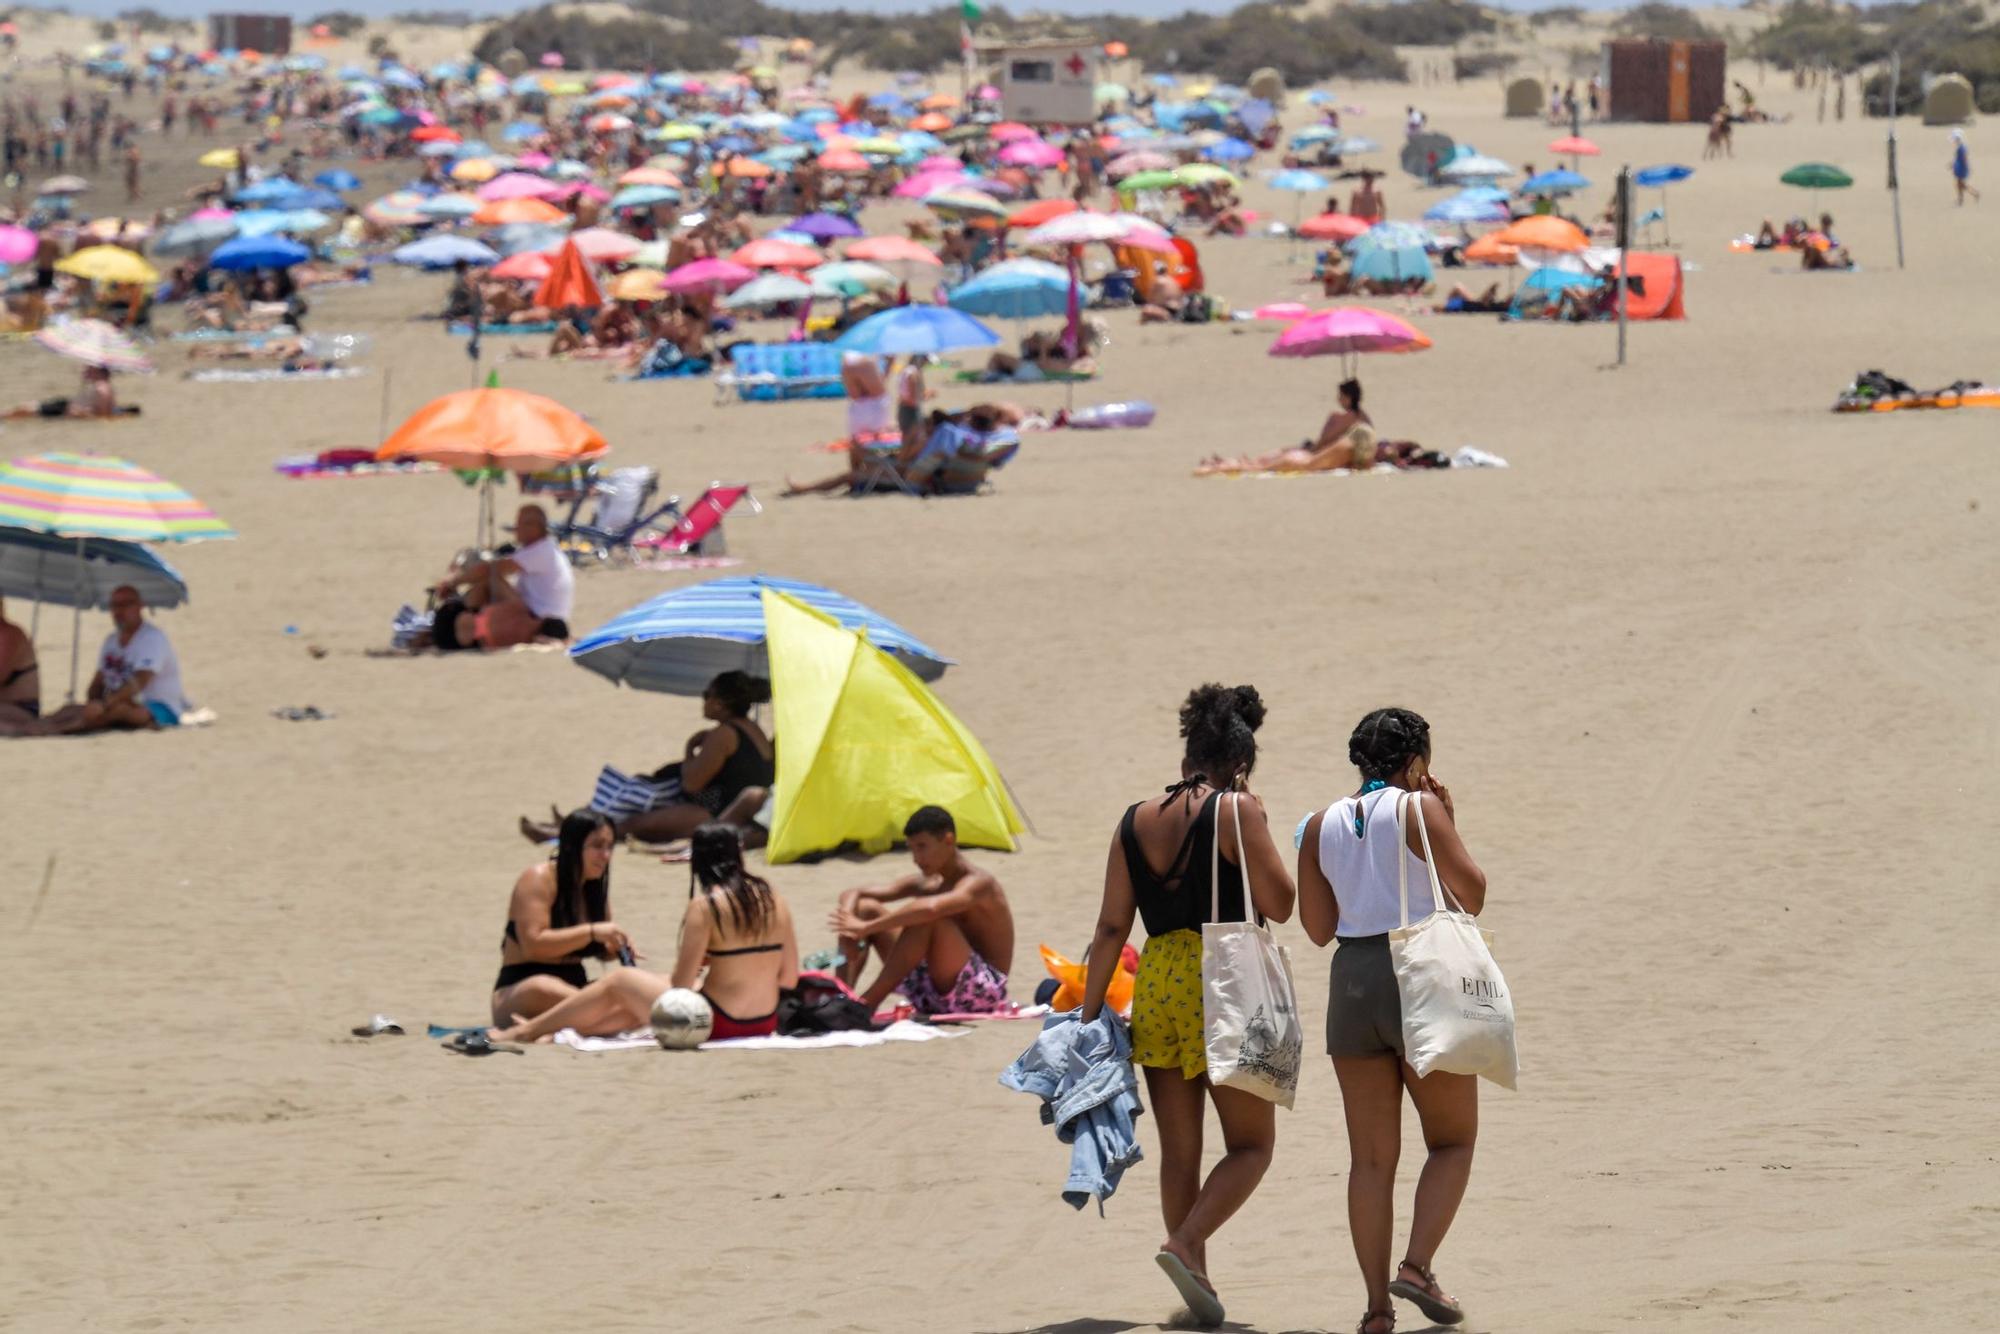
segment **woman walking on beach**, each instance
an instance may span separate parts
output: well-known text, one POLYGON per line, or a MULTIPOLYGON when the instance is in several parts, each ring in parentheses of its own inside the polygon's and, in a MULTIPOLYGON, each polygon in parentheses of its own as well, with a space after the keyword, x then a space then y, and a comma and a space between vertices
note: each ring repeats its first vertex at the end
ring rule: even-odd
POLYGON ((1349 1228, 1369 1299, 1358 1334, 1384 1334, 1396 1324, 1391 1295, 1410 1301, 1435 1323, 1458 1324, 1465 1314, 1429 1269, 1467 1188, 1478 1122, 1477 1077, 1436 1071, 1420 1078, 1403 1057, 1401 1001, 1387 934, 1402 925, 1401 880, 1407 875, 1411 925, 1435 911, 1416 810, 1429 834, 1439 880, 1466 911, 1477 915, 1484 903, 1487 882, 1456 834, 1452 796, 1430 773, 1430 726, 1414 712, 1390 707, 1364 716, 1349 740, 1349 756, 1361 774, 1357 792, 1312 816, 1302 830, 1298 863, 1300 920, 1315 945, 1340 940, 1331 965, 1327 1046, 1341 1088, 1351 1155, 1348 1195, 1349 1228), (1401 1135, 1401 1102, 1406 1088, 1420 1118, 1429 1155, 1418 1181, 1409 1244, 1392 1280, 1393 1198, 1401 1135))
POLYGON ((1099 922, 1093 939, 1081 1019, 1095 1021, 1136 915, 1143 919, 1148 936, 1137 975, 1131 1016, 1132 1060, 1143 1068, 1160 1144, 1160 1184, 1167 1235, 1156 1258, 1198 1321, 1219 1324, 1225 1311, 1206 1272, 1206 1242, 1250 1197, 1270 1164, 1275 1138, 1274 1105, 1247 1091, 1211 1086, 1206 1074, 1201 931, 1219 891, 1219 921, 1243 921, 1252 905, 1267 919, 1283 922, 1291 915, 1296 889, 1272 838, 1262 804, 1246 787, 1256 759, 1255 733, 1266 713, 1255 688, 1207 684, 1190 693, 1179 714, 1185 746, 1179 781, 1127 810, 1111 843, 1099 922), (1225 1153, 1204 1182, 1200 1177, 1205 1100, 1213 1102, 1222 1126, 1225 1153))

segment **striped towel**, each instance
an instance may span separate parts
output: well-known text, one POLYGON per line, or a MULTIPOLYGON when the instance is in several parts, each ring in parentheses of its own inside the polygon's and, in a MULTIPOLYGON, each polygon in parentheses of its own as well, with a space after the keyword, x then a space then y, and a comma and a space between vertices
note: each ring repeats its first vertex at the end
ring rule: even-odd
POLYGON ((678 799, 682 791, 679 779, 679 766, 672 766, 670 776, 661 781, 628 775, 613 766, 605 765, 599 776, 589 807, 615 820, 639 814, 678 799))

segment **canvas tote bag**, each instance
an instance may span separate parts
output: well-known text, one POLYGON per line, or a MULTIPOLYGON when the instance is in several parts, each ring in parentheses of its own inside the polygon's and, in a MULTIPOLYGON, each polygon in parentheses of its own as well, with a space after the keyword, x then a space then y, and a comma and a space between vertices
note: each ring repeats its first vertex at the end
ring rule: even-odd
POLYGON ((1218 799, 1211 863, 1211 914, 1202 931, 1202 974, 1207 1072, 1212 1085, 1240 1089, 1290 1109, 1294 1105, 1303 1049, 1303 1033, 1287 952, 1277 943, 1268 929, 1254 921, 1247 857, 1243 852, 1238 794, 1229 793, 1218 799), (1245 922, 1219 922, 1220 801, 1228 800, 1236 830, 1244 884, 1245 922))
POLYGON ((1517 1068, 1514 1009, 1504 979, 1490 952, 1490 935, 1450 896, 1438 877, 1418 793, 1397 800, 1400 928, 1388 934, 1401 1003, 1405 1058, 1420 1077, 1434 1070, 1485 1077, 1510 1090, 1516 1088, 1517 1068), (1414 810, 1436 911, 1414 925, 1410 924, 1407 885, 1407 819, 1414 810))

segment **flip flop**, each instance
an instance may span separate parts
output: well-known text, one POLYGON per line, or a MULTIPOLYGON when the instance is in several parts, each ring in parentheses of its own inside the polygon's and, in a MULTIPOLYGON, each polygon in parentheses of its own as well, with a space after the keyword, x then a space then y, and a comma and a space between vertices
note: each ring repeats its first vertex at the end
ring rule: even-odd
POLYGON ((383 1014, 375 1014, 367 1024, 353 1027, 351 1031, 355 1036, 367 1038, 382 1035, 402 1035, 406 1032, 398 1022, 383 1014))
MULTIPOLYGON (((1444 1299, 1423 1287, 1398 1278, 1388 1285, 1389 1294, 1415 1304, 1427 1318, 1440 1325, 1457 1325, 1465 1319, 1464 1310, 1455 1302, 1444 1299)), ((1429 1286, 1441 1294, 1442 1288, 1434 1274, 1424 1267, 1405 1260, 1399 1267, 1411 1269, 1418 1273, 1429 1286)))
POLYGON ((1200 1324, 1210 1327, 1220 1325, 1225 1317, 1224 1308, 1217 1295, 1204 1284, 1179 1257, 1168 1251, 1162 1250, 1156 1254, 1156 1262, 1172 1281, 1189 1312, 1200 1324))
POLYGON ((483 1033, 470 1034, 461 1032, 440 1045, 447 1051, 471 1057, 483 1057, 498 1053, 521 1054, 521 1048, 495 1043, 483 1033))

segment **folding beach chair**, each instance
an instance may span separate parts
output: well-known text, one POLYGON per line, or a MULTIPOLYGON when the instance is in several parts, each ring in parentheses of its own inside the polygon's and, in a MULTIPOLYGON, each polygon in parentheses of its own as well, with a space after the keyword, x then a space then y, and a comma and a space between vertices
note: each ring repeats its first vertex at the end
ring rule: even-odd
POLYGON ((747 503, 750 513, 762 513, 762 506, 751 493, 748 484, 713 482, 681 515, 679 522, 667 531, 639 535, 630 544, 636 549, 675 554, 723 555, 727 550, 722 521, 739 503, 747 503))

